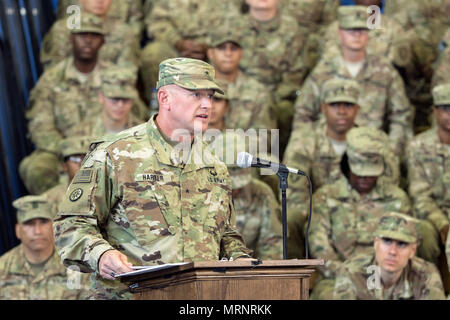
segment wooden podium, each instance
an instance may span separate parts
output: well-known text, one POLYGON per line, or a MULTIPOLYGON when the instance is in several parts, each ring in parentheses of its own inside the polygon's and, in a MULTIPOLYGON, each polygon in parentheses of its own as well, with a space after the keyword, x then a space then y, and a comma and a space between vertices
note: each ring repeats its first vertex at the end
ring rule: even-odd
POLYGON ((161 270, 142 273, 138 275, 122 276, 121 281, 127 284, 133 294, 133 300, 309 300, 309 281, 316 267, 324 264, 323 260, 287 260, 254 262, 253 261, 238 261, 214 262, 194 262, 161 270))

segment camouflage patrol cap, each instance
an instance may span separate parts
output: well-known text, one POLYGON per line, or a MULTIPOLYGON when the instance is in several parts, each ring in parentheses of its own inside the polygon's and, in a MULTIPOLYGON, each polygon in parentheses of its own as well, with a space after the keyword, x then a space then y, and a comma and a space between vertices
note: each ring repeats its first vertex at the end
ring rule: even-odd
POLYGON ((343 102, 355 104, 358 104, 358 102, 360 91, 360 87, 358 83, 354 80, 348 79, 342 79, 334 78, 327 81, 323 84, 322 91, 322 95, 321 99, 323 103, 329 104, 339 102, 343 102))
POLYGON ((393 212, 388 212, 381 217, 376 230, 374 236, 381 238, 387 238, 408 243, 417 243, 419 236, 420 221, 414 218, 401 213, 393 212))
POLYGON ((136 83, 137 79, 137 68, 132 64, 127 64, 125 65, 116 65, 106 68, 101 74, 102 85, 102 89, 103 95, 110 98, 137 99, 136 83))
POLYGON ((338 16, 339 28, 344 29, 369 29, 367 21, 369 17, 366 6, 361 6, 357 5, 351 6, 340 6, 338 9, 338 16))
POLYGON ((171 58, 173 59, 168 59, 160 63, 159 68, 159 80, 157 84, 157 89, 167 85, 174 84, 189 90, 205 90, 210 89, 224 94, 223 90, 215 83, 215 69, 209 64, 201 60, 186 58, 171 58))
POLYGON ((229 100, 229 98, 227 94, 228 93, 228 89, 229 83, 226 81, 222 79, 216 79, 216 81, 215 81, 219 87, 223 90, 223 94, 220 93, 216 91, 214 95, 214 98, 229 100))
POLYGON ((227 42, 231 42, 234 43, 240 47, 241 47, 241 44, 242 38, 240 30, 234 26, 227 26, 227 25, 220 28, 216 28, 211 32, 210 39, 209 43, 212 48, 216 47, 222 44, 227 42))
POLYGON ((449 84, 445 84, 439 85, 433 88, 432 92, 433 96, 433 101, 435 106, 446 105, 450 105, 450 82, 449 84))
POLYGON ((374 128, 368 127, 358 127, 356 128, 352 128, 347 134, 346 141, 347 139, 347 151, 346 151, 350 168, 353 173, 359 176, 380 176, 384 170, 384 150, 385 146, 379 136, 383 134, 382 132, 374 128))
POLYGON ((26 196, 18 199, 13 202, 13 206, 17 211, 17 222, 24 223, 28 221, 33 219, 40 218, 48 219, 52 220, 55 212, 45 196, 41 195, 39 196, 26 196))
POLYGON ((82 11, 80 15, 80 23, 79 27, 75 27, 71 29, 71 33, 95 33, 103 35, 106 33, 104 29, 104 23, 102 19, 96 15, 89 12, 83 11, 82 11))
POLYGON ((89 151, 90 141, 91 141, 90 137, 84 136, 73 136, 65 138, 61 141, 59 146, 60 152, 62 159, 70 156, 77 155, 87 154, 89 151))

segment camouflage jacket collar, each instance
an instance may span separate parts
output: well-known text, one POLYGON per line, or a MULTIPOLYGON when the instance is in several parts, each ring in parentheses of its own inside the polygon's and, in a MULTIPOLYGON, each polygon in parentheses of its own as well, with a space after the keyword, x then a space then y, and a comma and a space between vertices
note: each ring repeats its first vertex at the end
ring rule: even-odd
POLYGON ((207 144, 198 138, 194 138, 194 142, 189 145, 180 143, 180 144, 173 147, 164 139, 157 126, 155 120, 158 115, 154 115, 147 124, 147 135, 150 143, 154 149, 158 161, 166 165, 181 168, 185 172, 190 172, 209 167, 214 167, 215 160, 214 156, 210 154, 207 149, 207 144))
MULTIPOLYGON (((74 61, 73 56, 71 56, 64 60, 64 69, 63 78, 61 80, 73 83, 81 84, 79 80, 78 72, 74 65, 74 61)), ((89 86, 100 88, 101 86, 100 70, 106 67, 103 63, 99 61, 94 69, 88 77, 87 82, 91 85, 89 86)))
MULTIPOLYGON (((340 54, 336 56, 330 62, 332 69, 336 70, 337 71, 337 75, 346 78, 352 78, 352 77, 346 67, 343 59, 342 54, 340 54)), ((367 79, 371 79, 371 78, 373 71, 371 60, 368 53, 361 69, 354 79, 359 81, 367 79)))
POLYGON ((258 32, 260 31, 271 32, 277 31, 280 27, 281 21, 280 13, 278 12, 274 18, 268 21, 266 21, 262 22, 255 19, 249 14, 249 20, 251 29, 252 29, 258 32))
POLYGON ((336 154, 329 138, 327 134, 327 127, 326 123, 321 123, 317 126, 316 131, 317 136, 316 134, 317 139, 316 143, 317 147, 317 155, 321 158, 330 158, 335 159, 340 161, 341 157, 336 154))
POLYGON ((14 260, 11 264, 10 273, 18 275, 34 277, 33 282, 38 282, 45 278, 55 275, 65 275, 65 268, 61 262, 55 250, 51 258, 47 262, 42 272, 36 277, 33 272, 29 263, 25 257, 25 254, 23 248, 23 244, 20 244, 17 248, 16 256, 14 256, 14 260))

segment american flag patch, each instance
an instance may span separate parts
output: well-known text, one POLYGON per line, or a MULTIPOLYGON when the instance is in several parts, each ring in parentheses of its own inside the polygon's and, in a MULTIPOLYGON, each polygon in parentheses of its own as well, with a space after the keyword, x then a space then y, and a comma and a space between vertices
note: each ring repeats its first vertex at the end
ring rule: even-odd
POLYGON ((86 183, 90 183, 92 180, 93 173, 93 169, 83 169, 78 172, 74 178, 73 182, 74 184, 81 183, 85 184, 86 183))

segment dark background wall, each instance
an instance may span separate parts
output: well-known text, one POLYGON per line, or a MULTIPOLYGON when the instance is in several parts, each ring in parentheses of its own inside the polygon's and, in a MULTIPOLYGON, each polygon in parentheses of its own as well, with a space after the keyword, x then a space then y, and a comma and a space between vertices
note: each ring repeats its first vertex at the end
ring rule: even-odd
POLYGON ((29 93, 36 82, 42 71, 39 62, 39 49, 43 37, 55 19, 55 11, 57 4, 57 0, 0 0, 0 7, 0 255, 19 243, 14 234, 15 214, 11 202, 27 193, 18 175, 18 166, 21 160, 32 151, 32 145, 28 137, 24 114, 27 108, 29 93))

